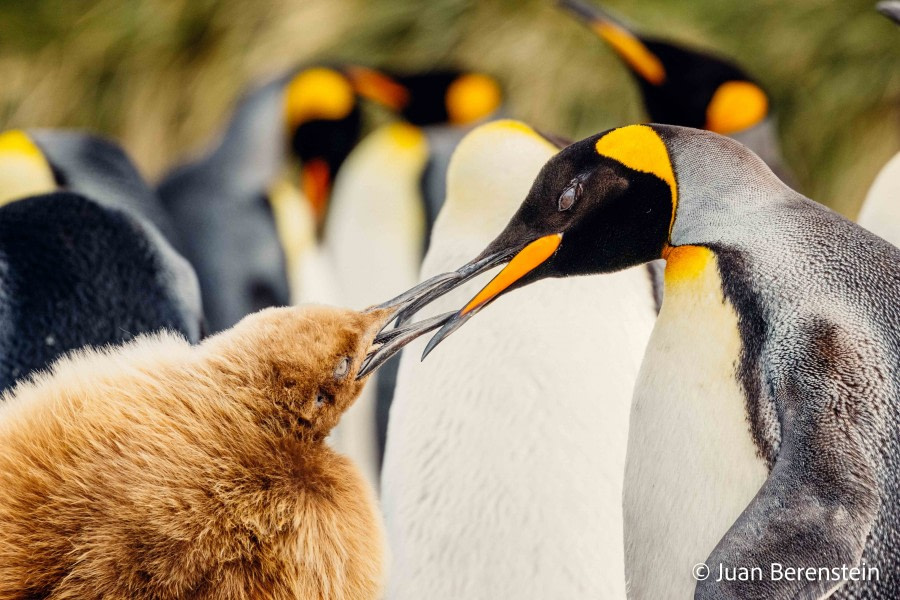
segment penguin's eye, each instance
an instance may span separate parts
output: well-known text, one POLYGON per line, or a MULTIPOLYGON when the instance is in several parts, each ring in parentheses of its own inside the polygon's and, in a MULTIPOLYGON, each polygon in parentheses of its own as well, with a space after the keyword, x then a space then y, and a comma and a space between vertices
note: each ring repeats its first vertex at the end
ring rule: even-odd
POLYGON ((338 364, 335 369, 333 373, 334 378, 338 380, 342 379, 348 374, 350 365, 350 359, 347 357, 343 357, 338 364))
POLYGON ((583 192, 583 187, 580 181, 575 180, 563 191, 558 200, 558 209, 560 212, 569 210, 581 196, 583 192))

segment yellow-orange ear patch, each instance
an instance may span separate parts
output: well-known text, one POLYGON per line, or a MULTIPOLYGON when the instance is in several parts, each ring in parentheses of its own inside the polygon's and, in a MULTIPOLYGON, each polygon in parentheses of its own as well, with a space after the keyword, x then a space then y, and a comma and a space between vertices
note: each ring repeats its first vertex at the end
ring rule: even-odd
POLYGON ((654 85, 661 85, 666 80, 666 73, 661 61, 634 34, 615 24, 605 21, 596 21, 592 26, 595 32, 606 42, 610 45, 613 49, 631 69, 648 82, 654 85))
POLYGON ((10 130, 0 134, 0 205, 29 196, 52 192, 58 187, 51 167, 42 152, 23 130, 10 130))
POLYGON ((427 144, 425 134, 421 128, 404 122, 391 123, 385 126, 388 137, 393 144, 402 149, 409 149, 418 147, 427 144))
POLYGON ((446 95, 446 107, 449 121, 454 124, 464 125, 487 117, 498 109, 502 101, 502 95, 499 84, 492 78, 486 75, 477 73, 471 73, 460 76, 448 87, 446 95))
POLYGON ((615 160, 634 170, 655 175, 667 183, 671 191, 672 205, 672 213, 669 232, 674 224, 675 213, 677 206, 677 185, 670 157, 665 144, 656 131, 646 125, 632 125, 610 131, 596 142, 595 149, 598 154, 615 160))
POLYGON ((730 81, 721 85, 714 94, 707 108, 706 115, 706 129, 724 135, 734 133, 756 125, 768 115, 768 98, 765 92, 754 83, 746 81, 730 81))
POLYGON ((714 256, 713 252, 706 247, 690 245, 682 246, 668 246, 662 254, 666 261, 665 274, 666 283, 671 283, 696 279, 707 268, 714 256))
POLYGON ((317 67, 302 71, 289 82, 285 89, 284 102, 285 119, 291 129, 311 120, 338 120, 347 116, 353 108, 355 101, 353 89, 346 77, 332 69, 317 67))

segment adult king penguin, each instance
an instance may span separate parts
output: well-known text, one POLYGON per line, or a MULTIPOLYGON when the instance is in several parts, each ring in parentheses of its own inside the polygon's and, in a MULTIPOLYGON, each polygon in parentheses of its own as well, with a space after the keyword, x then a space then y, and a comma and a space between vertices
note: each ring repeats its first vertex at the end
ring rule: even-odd
MULTIPOLYGON (((508 312, 498 313, 439 360, 419 365, 416 352, 404 353, 392 408, 382 482, 383 504, 393 558, 388 597, 393 600, 471 598, 624 598, 623 554, 621 496, 628 423, 628 404, 655 313, 650 276, 644 268, 621 271, 608 280, 574 279, 559 285, 542 285, 535 295, 514 298, 508 312), (551 324, 561 313, 579 319, 579 329, 563 332, 551 324), (549 369, 545 356, 555 357, 549 369)), ((501 120, 482 125, 465 137, 453 155, 447 176, 447 201, 437 220, 421 274, 425 278, 457 265, 481 250, 512 215, 540 168, 559 148, 521 122, 501 120)), ((459 304, 464 289, 438 301, 439 311, 459 304)))
POLYGON ((182 251, 198 271, 207 320, 212 331, 226 329, 247 314, 268 306, 289 304, 291 297, 288 275, 298 269, 304 252, 314 243, 316 231, 324 221, 332 178, 358 139, 361 129, 361 114, 351 82, 340 69, 318 66, 295 70, 264 85, 247 95, 237 108, 220 142, 204 157, 175 169, 160 182, 158 192, 182 235, 182 251), (291 171, 290 155, 297 156, 301 165, 298 180, 308 202, 304 202, 294 186, 284 181, 291 171))
MULTIPOLYGON (((858 218, 859 224, 896 245, 900 245, 900 152, 887 163, 878 175, 869 190, 858 218)), ((877 5, 878 11, 900 25, 900 1, 882 1, 877 5)))
POLYGON ((87 345, 97 346, 124 341, 140 333, 168 329, 176 331, 195 343, 201 336, 202 314, 198 282, 192 268, 159 231, 169 225, 156 197, 122 150, 112 141, 80 132, 47 130, 12 130, 0 134, 0 250, 3 256, 3 275, 0 279, 0 313, 4 322, 0 344, 0 387, 9 387, 16 380, 48 364, 67 351, 87 345))
POLYGON ((578 0, 559 0, 559 5, 583 21, 602 39, 607 43, 628 68, 639 85, 644 104, 651 121, 704 129, 732 137, 746 145, 766 161, 776 174, 790 184, 793 179, 782 159, 775 123, 771 114, 769 97, 764 89, 738 66, 723 58, 683 46, 640 35, 608 11, 578 0))
MULTIPOLYGON (((666 258, 664 299, 641 369, 632 404, 624 493, 626 572, 631 598, 818 598, 897 598, 900 591, 900 407, 896 401, 900 384, 900 317, 895 304, 900 291, 900 249, 785 186, 756 155, 734 141, 709 132, 666 125, 633 125, 598 134, 567 147, 544 165, 521 207, 500 235, 472 263, 417 287, 399 299, 414 308, 494 265, 508 264, 488 285, 444 324, 425 352, 505 292, 545 278, 612 272, 660 257, 666 258), (778 565, 813 569, 799 576, 785 575, 778 565)), ((374 365, 397 347, 385 345, 371 356, 374 365)), ((545 370, 556 368, 557 356, 543 355, 545 370)), ((550 312, 563 308, 563 303, 544 307, 550 312)), ((376 342, 397 334, 386 331, 376 342)))

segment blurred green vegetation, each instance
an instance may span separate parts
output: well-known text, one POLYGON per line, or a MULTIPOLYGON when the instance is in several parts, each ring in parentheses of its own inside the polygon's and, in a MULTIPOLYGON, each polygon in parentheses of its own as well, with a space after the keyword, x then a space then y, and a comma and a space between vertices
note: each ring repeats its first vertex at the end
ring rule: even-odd
MULTIPOLYGON (((209 143, 226 119, 234 100, 247 85, 299 62, 326 60, 360 61, 372 65, 416 69, 445 63, 481 69, 499 76, 508 87, 509 115, 575 139, 616 125, 645 120, 635 86, 623 66, 591 32, 554 7, 552 0, 258 0, 247 2, 239 0, 0 0, 0 128, 50 126, 90 128, 118 137, 150 178, 209 143)), ((880 166, 900 147, 900 30, 873 10, 874 0, 641 0, 610 0, 604 4, 643 28, 644 32, 718 52, 739 62, 772 92, 785 153, 805 193, 852 217, 880 166)))

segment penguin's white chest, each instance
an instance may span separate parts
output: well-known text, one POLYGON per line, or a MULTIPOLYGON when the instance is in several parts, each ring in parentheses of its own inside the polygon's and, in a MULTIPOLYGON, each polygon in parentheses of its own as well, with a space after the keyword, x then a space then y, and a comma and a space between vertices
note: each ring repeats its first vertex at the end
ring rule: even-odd
POLYGON ((692 598, 696 583, 691 567, 706 560, 712 550, 756 494, 769 473, 752 440, 744 396, 735 374, 742 348, 735 309, 724 299, 715 258, 707 249, 682 247, 672 254, 667 265, 664 303, 649 343, 635 389, 630 424, 624 492, 626 567, 630 598, 692 598))

